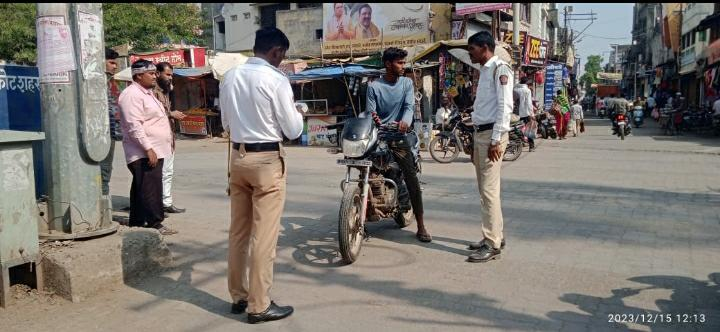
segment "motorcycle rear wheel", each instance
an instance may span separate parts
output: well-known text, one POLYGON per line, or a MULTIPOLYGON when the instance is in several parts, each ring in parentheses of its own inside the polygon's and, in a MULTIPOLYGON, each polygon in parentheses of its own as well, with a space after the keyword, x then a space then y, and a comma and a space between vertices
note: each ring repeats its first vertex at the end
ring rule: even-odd
POLYGON ((438 135, 432 139, 428 147, 428 149, 432 158, 439 163, 449 163, 455 160, 459 155, 460 151, 459 142, 450 138, 438 135))
POLYGON ((343 262, 347 264, 352 264, 359 256, 364 233, 364 225, 361 224, 361 215, 362 205, 360 188, 356 186, 345 186, 339 214, 339 222, 338 231, 339 247, 343 262))
POLYGON ((404 213, 403 213, 399 211, 395 213, 394 219, 399 228, 404 228, 408 226, 414 222, 415 218, 414 213, 412 208, 409 209, 409 210, 404 213))
POLYGON ((522 153, 522 145, 521 141, 511 141, 507 146, 505 152, 503 156, 503 161, 514 161, 518 159, 522 153))

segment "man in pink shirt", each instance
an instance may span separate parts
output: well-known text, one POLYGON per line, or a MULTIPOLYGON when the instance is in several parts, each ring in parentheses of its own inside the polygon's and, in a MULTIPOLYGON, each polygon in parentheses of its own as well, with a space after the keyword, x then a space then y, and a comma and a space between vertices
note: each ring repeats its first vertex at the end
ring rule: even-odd
POLYGON ((123 91, 119 97, 119 104, 121 111, 121 125, 123 133, 123 146, 128 167, 133 176, 130 197, 131 208, 129 226, 157 228, 163 236, 178 233, 163 225, 164 216, 162 198, 162 172, 164 158, 170 157, 172 150, 172 136, 168 121, 162 104, 153 94, 152 90, 156 84, 156 67, 152 62, 145 60, 138 60, 130 66, 134 82, 123 91))

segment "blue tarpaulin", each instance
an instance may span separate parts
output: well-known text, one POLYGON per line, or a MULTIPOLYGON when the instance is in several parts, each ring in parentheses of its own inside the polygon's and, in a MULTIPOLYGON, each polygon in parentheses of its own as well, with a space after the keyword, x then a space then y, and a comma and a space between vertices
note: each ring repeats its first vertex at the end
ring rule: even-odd
POLYGON ((318 80, 335 78, 339 78, 344 75, 359 76, 366 76, 381 75, 385 71, 376 69, 363 67, 358 65, 351 65, 347 66, 334 66, 318 68, 308 69, 296 74, 293 74, 288 76, 291 81, 312 80, 318 80))

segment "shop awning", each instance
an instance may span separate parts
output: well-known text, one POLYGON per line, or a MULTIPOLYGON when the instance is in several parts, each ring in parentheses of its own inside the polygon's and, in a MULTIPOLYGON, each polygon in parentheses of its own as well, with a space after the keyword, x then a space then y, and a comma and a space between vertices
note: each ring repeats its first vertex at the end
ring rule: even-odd
POLYGON ((209 67, 201 67, 199 68, 177 68, 173 69, 173 75, 176 75, 184 77, 198 77, 210 74, 212 73, 212 69, 209 67))
POLYGON ((382 70, 374 69, 356 65, 349 65, 347 66, 333 66, 318 68, 308 69, 296 74, 290 75, 288 76, 291 81, 309 81, 329 79, 342 77, 343 75, 360 76, 377 76, 382 75, 383 71, 382 70))
MULTIPOLYGON (((449 50, 458 49, 465 50, 466 55, 468 51, 464 48, 467 46, 467 39, 458 40, 440 41, 430 44, 424 44, 406 48, 405 49, 408 53, 409 62, 417 62, 421 60, 426 56, 437 49, 441 46, 445 46, 451 49, 449 50)), ((504 48, 508 45, 501 41, 496 41, 495 55, 496 55, 501 59, 512 65, 512 58, 509 52, 504 48)), ((458 58, 460 60, 464 62, 462 59, 458 58)), ((469 54, 467 59, 469 60, 469 54)))

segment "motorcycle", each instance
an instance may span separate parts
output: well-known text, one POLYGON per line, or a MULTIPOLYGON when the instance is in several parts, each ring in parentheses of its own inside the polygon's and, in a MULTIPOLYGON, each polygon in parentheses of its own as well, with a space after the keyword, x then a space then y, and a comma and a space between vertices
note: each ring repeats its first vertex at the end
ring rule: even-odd
POLYGON ((557 138, 557 134, 555 124, 555 118, 547 112, 542 112, 537 115, 538 123, 538 133, 542 138, 546 139, 551 136, 553 139, 557 138))
POLYGON ((392 140, 409 139, 415 158, 415 166, 420 174, 421 168, 419 150, 419 141, 414 133, 410 132, 404 137, 397 130, 397 124, 376 125, 371 117, 350 119, 332 127, 343 127, 341 138, 341 149, 330 148, 329 153, 344 153, 344 158, 337 160, 337 164, 347 167, 345 178, 341 182, 342 197, 340 206, 338 232, 340 252, 344 263, 351 264, 358 259, 363 239, 367 237, 366 222, 376 222, 386 218, 392 218, 399 227, 403 228, 415 221, 407 187, 400 166, 395 160, 387 142, 392 140), (359 170, 359 176, 355 179, 350 178, 353 169, 359 170))
POLYGON ((454 112, 451 116, 446 126, 442 126, 441 132, 434 137, 430 142, 428 147, 431 157, 436 161, 440 163, 449 163, 455 160, 459 155, 461 148, 472 160, 473 148, 473 140, 474 128, 469 114, 472 110, 471 108, 469 112, 454 112))
POLYGON ((513 115, 513 120, 510 125, 509 137, 509 141, 504 153, 503 157, 503 161, 513 161, 518 159, 522 153, 523 142, 527 142, 527 138, 524 134, 525 126, 524 122, 515 115, 513 115))
POLYGON ((642 107, 640 106, 635 106, 633 112, 633 121, 635 125, 635 128, 641 128, 639 127, 643 124, 644 118, 644 112, 642 107))
POLYGON ((623 141, 626 136, 630 134, 631 130, 627 122, 627 117, 625 113, 618 113, 613 116, 613 134, 618 135, 623 141))

